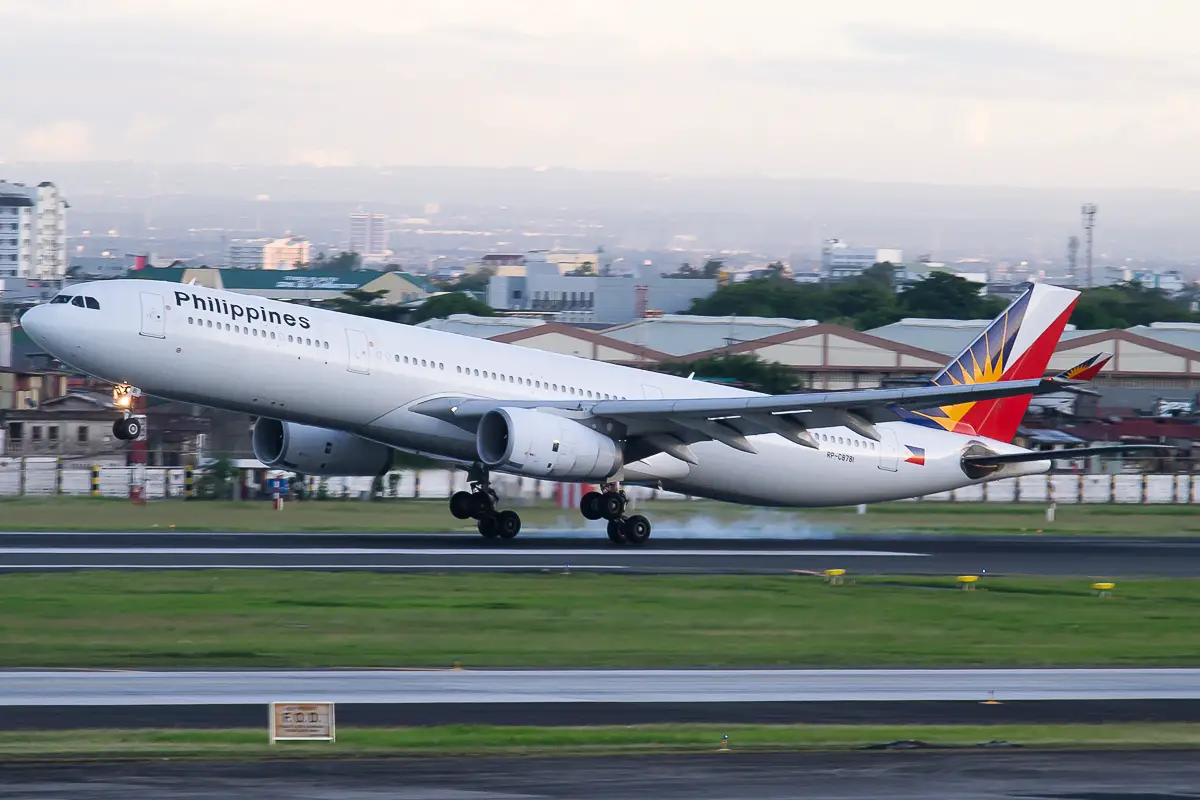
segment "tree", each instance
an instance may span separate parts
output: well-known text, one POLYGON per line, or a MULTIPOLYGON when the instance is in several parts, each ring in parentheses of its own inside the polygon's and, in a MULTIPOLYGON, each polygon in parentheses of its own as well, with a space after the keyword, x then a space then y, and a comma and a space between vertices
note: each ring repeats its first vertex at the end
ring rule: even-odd
POLYGON ((724 268, 724 261, 721 259, 715 259, 711 258, 707 259, 702 270, 702 277, 710 279, 718 278, 721 272, 724 268))
POLYGON ((998 315, 1005 305, 1002 301, 981 296, 983 285, 969 281, 959 276, 943 272, 933 272, 924 279, 913 284, 900 295, 900 307, 906 316, 940 319, 990 319, 998 315))
POLYGON ((360 269, 362 264, 362 258, 360 254, 353 252, 343 252, 325 262, 323 268, 332 271, 351 271, 360 269))
POLYGON ((1139 282, 1134 281, 1126 283, 1084 290, 1069 321, 1079 329, 1096 329, 1123 328, 1165 321, 1200 321, 1200 316, 1191 311, 1189 296, 1171 297, 1161 290, 1145 286, 1139 282))
POLYGON ((877 283, 885 286, 890 290, 894 288, 895 282, 895 266, 890 262, 879 262, 867 269, 861 274, 860 279, 873 283, 877 283))
POLYGON ((398 306, 384 302, 389 292, 385 290, 348 289, 341 296, 331 299, 321 305, 339 312, 376 319, 395 322, 403 321, 405 310, 398 306))
POLYGON ((665 362, 657 368, 666 373, 685 377, 693 373, 697 379, 719 380, 723 382, 730 381, 746 388, 771 394, 784 394, 798 391, 803 387, 795 372, 783 364, 765 361, 753 354, 734 354, 713 356, 686 362, 665 362))
POLYGON ((768 280, 787 280, 787 267, 780 261, 777 261, 769 263, 766 270, 768 280))
POLYGON ((672 278, 691 279, 704 277, 703 271, 697 269, 687 262, 683 262, 677 271, 673 273, 664 274, 663 277, 672 278))
POLYGON ((415 324, 431 319, 448 317, 454 314, 470 314, 478 316, 491 316, 495 313, 489 306, 464 293, 458 291, 432 296, 413 312, 408 321, 415 324))
POLYGON ((435 284, 440 288, 447 291, 472 292, 486 292, 490 280, 496 273, 495 268, 488 267, 481 269, 476 272, 462 275, 457 279, 452 281, 440 281, 435 284))
POLYGON ((581 264, 569 273, 568 274, 572 276, 595 276, 594 264, 589 261, 581 264))

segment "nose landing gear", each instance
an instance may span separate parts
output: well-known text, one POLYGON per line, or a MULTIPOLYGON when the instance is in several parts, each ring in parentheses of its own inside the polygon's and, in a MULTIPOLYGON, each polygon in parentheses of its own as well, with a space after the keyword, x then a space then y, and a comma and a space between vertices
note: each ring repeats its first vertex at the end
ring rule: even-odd
POLYGON ((521 529, 521 519, 517 513, 508 509, 496 511, 499 500, 498 496, 490 485, 488 470, 480 465, 474 465, 468 473, 469 491, 456 492, 451 497, 449 503, 452 515, 458 519, 475 519, 480 534, 487 539, 503 539, 508 540, 516 537, 521 529))
POLYGON ((591 520, 608 519, 607 534, 611 541, 616 544, 642 545, 650 538, 652 528, 648 519, 641 515, 624 516, 628 503, 627 495, 620 489, 619 482, 603 484, 601 492, 588 492, 580 500, 580 511, 585 518, 591 520))
POLYGON ((140 439, 143 435, 145 427, 143 416, 133 414, 135 399, 141 395, 141 391, 136 387, 125 384, 115 384, 112 391, 112 399, 114 407, 122 413, 122 417, 114 422, 113 429, 113 434, 116 439, 123 441, 132 441, 140 439))

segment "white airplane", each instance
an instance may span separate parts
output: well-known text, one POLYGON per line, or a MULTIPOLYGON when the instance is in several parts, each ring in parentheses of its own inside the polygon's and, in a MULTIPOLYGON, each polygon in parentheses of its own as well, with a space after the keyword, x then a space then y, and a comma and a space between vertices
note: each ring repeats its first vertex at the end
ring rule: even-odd
MULTIPOLYGON (((1050 460, 1010 443, 1032 395, 1075 387, 1068 375, 1042 377, 1079 293, 1047 285, 1034 285, 1010 305, 984 333, 925 386, 770 396, 648 371, 196 286, 134 279, 79 284, 25 313, 20 323, 37 343, 67 365, 114 384, 119 406, 136 392, 258 416, 251 433, 255 456, 267 466, 315 475, 379 475, 389 469, 395 448, 468 465, 471 491, 454 494, 449 510, 459 519, 474 518, 485 538, 513 538, 522 525, 514 510, 500 510, 489 480, 492 471, 557 481, 598 483, 602 491, 586 493, 579 509, 590 520, 606 519, 608 536, 616 543, 641 544, 650 536, 651 524, 643 515, 627 516, 622 483, 647 484, 691 495, 754 505, 829 506, 878 502, 941 492, 1004 477, 1047 472, 1050 460)), ((127 413, 113 425, 118 439, 140 436, 141 421, 127 413)), ((1071 456, 1131 449, 1120 445, 1071 450, 1071 456)))

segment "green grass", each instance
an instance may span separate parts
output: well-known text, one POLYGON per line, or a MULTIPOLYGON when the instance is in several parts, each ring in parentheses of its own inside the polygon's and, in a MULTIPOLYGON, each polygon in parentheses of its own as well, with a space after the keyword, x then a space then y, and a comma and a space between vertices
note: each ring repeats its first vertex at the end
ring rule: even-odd
MULTIPOLYGON (((871 505, 867 514, 858 515, 853 508, 787 510, 754 508, 707 501, 658 501, 644 504, 640 510, 661 527, 693 527, 697 520, 738 527, 743 531, 767 530, 773 535, 793 531, 799 534, 850 533, 1079 534, 1121 536, 1154 535, 1200 535, 1200 515, 1190 506, 1104 505, 1058 506, 1056 523, 1046 523, 1044 504, 959 504, 928 502, 871 505)), ((293 503, 276 513, 266 502, 160 501, 137 507, 124 500, 64 497, 60 498, 0 499, 0 531, 229 531, 252 532, 301 531, 405 532, 418 531, 474 532, 473 524, 452 519, 444 499, 385 501, 381 502, 337 501, 293 503)), ((528 530, 576 528, 586 525, 578 513, 541 504, 517 507, 528 530)), ((594 522, 586 527, 603 537, 603 526, 594 522)))
POLYGON ((954 579, 859 579, 858 584, 832 587, 808 576, 644 576, 581 574, 426 574, 202 571, 137 573, 99 572, 0 575, 0 667, 446 667, 461 659, 465 667, 788 666, 1200 666, 1200 584, 1192 580, 1120 581, 1113 598, 1093 597, 1088 579, 984 578, 974 593, 953 590, 954 579))
POLYGON ((234 760, 386 757, 410 755, 540 755, 545 756, 676 753, 717 751, 723 735, 729 735, 729 750, 736 752, 846 750, 903 739, 915 739, 941 745, 971 746, 999 739, 1026 747, 1087 749, 1188 748, 1200 747, 1200 724, 1144 724, 1069 725, 879 726, 799 725, 754 726, 679 725, 567 728, 468 726, 393 729, 341 728, 336 742, 267 744, 266 726, 259 730, 106 730, 0 733, 0 760, 47 759, 180 758, 234 760))

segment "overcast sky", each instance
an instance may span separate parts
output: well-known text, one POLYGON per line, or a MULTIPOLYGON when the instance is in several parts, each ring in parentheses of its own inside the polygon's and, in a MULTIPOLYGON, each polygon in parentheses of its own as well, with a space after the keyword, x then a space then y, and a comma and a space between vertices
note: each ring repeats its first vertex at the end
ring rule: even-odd
POLYGON ((183 162, 532 166, 957 183, 1200 188, 1200 3, 1187 0, 842 0, 143 0, 0 0, 5 67, 0 85, 0 160, 137 160, 183 162))

